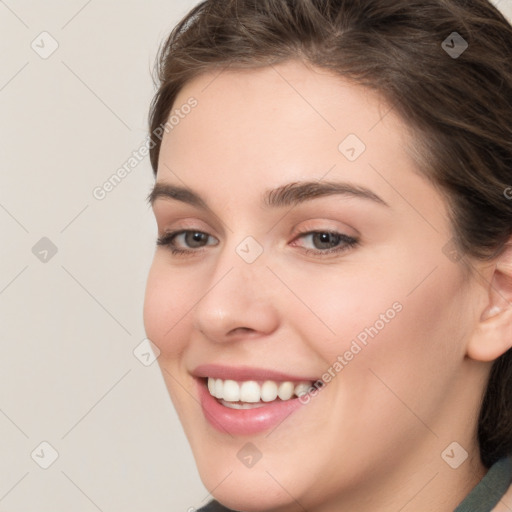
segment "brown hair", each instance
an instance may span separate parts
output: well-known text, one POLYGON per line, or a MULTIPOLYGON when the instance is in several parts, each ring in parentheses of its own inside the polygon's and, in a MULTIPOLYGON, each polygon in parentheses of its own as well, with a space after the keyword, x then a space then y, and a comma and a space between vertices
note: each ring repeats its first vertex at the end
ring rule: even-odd
MULTIPOLYGON (((504 192, 512 182, 512 28, 502 14, 486 0, 208 0, 200 3, 178 24, 160 49, 156 68, 159 87, 151 105, 149 124, 151 141, 150 160, 156 175, 161 139, 158 129, 166 123, 177 95, 186 83, 202 73, 227 68, 255 68, 298 58, 377 91, 414 130, 416 149, 422 170, 446 196, 454 229, 454 243, 461 254, 483 259, 498 256, 512 233, 512 202, 504 192)), ((480 412, 478 438, 482 462, 487 468, 501 457, 512 454, 512 349, 494 362, 480 412)))

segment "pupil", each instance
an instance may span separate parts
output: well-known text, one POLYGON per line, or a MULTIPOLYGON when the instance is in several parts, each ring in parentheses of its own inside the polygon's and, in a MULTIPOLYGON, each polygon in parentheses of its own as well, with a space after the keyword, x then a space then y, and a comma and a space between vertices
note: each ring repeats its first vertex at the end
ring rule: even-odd
POLYGON ((205 236, 205 234, 200 232, 194 232, 192 233, 188 233, 188 237, 187 244, 192 247, 196 247, 201 245, 204 240, 205 236))
POLYGON ((321 247, 316 247, 319 248, 330 248, 336 246, 339 241, 337 235, 330 233, 317 233, 315 236, 317 240, 318 240, 321 247))

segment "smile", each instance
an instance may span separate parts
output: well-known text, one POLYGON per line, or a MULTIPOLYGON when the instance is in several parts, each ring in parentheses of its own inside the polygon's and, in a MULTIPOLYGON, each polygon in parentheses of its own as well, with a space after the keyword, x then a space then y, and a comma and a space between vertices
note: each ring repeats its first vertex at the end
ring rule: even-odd
POLYGON ((208 390, 211 396, 220 400, 224 406, 236 409, 246 409, 262 407, 267 403, 273 402, 278 400, 283 401, 287 401, 295 397, 299 397, 308 392, 312 385, 312 382, 306 382, 294 383, 290 381, 280 382, 269 380, 262 382, 251 380, 241 382, 229 379, 225 380, 218 378, 209 377, 207 381, 208 390))
POLYGON ((316 391, 312 384, 319 380, 308 376, 295 376, 270 370, 246 367, 230 367, 210 364, 198 367, 191 373, 195 378, 203 415, 208 424, 217 431, 229 435, 252 435, 275 429, 309 401, 311 390, 316 391), (307 396, 308 400, 302 400, 307 396))

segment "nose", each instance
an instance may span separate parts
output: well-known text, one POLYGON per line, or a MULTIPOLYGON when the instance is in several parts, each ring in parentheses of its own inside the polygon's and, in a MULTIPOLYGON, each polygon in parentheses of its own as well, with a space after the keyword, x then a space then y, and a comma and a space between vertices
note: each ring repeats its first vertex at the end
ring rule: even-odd
POLYGON ((261 336, 270 334, 278 327, 278 312, 274 292, 276 288, 275 278, 266 266, 264 256, 260 257, 256 262, 246 263, 233 251, 228 251, 232 254, 224 254, 219 256, 214 269, 211 273, 211 278, 205 287, 205 292, 194 310, 193 324, 195 329, 199 331, 211 341, 220 343, 234 341, 244 338, 261 336))

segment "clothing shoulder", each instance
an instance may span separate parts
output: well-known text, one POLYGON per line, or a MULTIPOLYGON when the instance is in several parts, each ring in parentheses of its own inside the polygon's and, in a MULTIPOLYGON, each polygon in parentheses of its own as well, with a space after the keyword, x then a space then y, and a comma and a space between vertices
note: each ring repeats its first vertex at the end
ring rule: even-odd
POLYGON ((492 465, 486 474, 457 508, 453 512, 466 512, 481 511, 502 512, 504 503, 509 508, 506 504, 510 495, 510 487, 512 483, 512 457, 504 457, 492 465))

